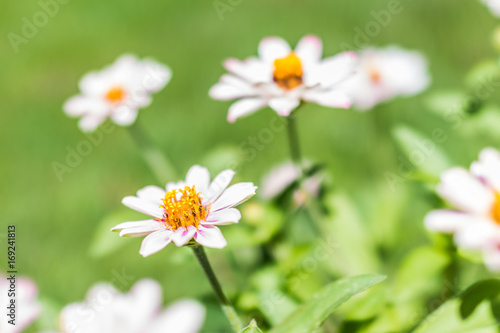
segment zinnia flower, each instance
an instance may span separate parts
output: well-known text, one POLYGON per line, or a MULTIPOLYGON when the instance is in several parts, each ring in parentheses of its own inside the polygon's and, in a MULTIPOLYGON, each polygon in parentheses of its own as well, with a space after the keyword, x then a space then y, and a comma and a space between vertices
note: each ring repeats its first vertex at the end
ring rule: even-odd
POLYGON ((70 98, 63 107, 67 115, 74 117, 80 117, 79 126, 83 131, 93 131, 104 121, 109 118, 118 125, 126 126, 131 124, 135 121, 139 109, 147 106, 152 102, 151 94, 161 90, 170 80, 172 74, 170 69, 166 66, 149 59, 141 60, 132 55, 124 55, 117 59, 115 63, 99 71, 86 74, 79 83, 81 94, 70 98))
POLYGON ((357 57, 354 52, 347 52, 321 60, 322 50, 322 42, 315 36, 305 36, 299 42, 294 51, 286 41, 277 37, 269 37, 262 40, 258 48, 259 58, 251 57, 243 61, 235 59, 229 59, 224 62, 224 67, 232 74, 226 74, 221 77, 220 82, 213 86, 209 93, 212 98, 219 100, 240 99, 231 105, 227 117, 228 121, 233 122, 238 118, 251 113, 267 105, 280 115, 287 116, 303 101, 308 101, 329 107, 350 108, 350 98, 344 93, 337 89, 338 84, 354 73, 357 57))
POLYGON ((162 249, 172 241, 178 246, 183 246, 192 239, 204 246, 214 248, 223 248, 228 244, 217 226, 236 223, 241 219, 241 213, 234 207, 245 201, 255 194, 256 186, 252 183, 238 183, 228 187, 234 175, 234 171, 230 170, 223 171, 210 182, 210 174, 206 168, 195 165, 188 171, 185 181, 166 183, 166 189, 154 186, 148 186, 138 191, 136 196, 127 196, 121 202, 128 207, 153 217, 152 219, 122 223, 114 227, 111 231, 120 231, 120 236, 131 237, 140 237, 145 236, 139 253, 145 257, 162 249))
POLYGON ((426 89, 430 82, 430 78, 427 67, 427 63, 424 57, 417 52, 404 50, 397 47, 390 47, 383 49, 367 48, 360 53, 360 63, 356 74, 341 84, 341 88, 353 99, 353 103, 356 108, 364 110, 369 109, 379 103, 393 98, 397 96, 409 96, 414 95, 426 89))
POLYGON ((179 300, 162 311, 162 290, 158 283, 153 280, 145 279, 136 283, 128 294, 119 293, 112 285, 104 283, 97 284, 90 289, 84 302, 69 304, 62 311, 60 318, 61 332, 66 333, 108 333, 112 332, 129 333, 194 333, 199 332, 205 318, 205 310, 202 305, 193 300, 179 300))
POLYGON ((0 274, 0 294, 3 301, 2 306, 3 315, 0 321, 0 332, 4 333, 20 333, 34 321, 41 314, 41 307, 37 301, 38 289, 35 283, 31 279, 24 277, 16 277, 15 286, 15 297, 8 296, 11 286, 11 282, 6 275, 0 274), (15 299, 16 312, 15 315, 15 326, 7 322, 13 318, 7 316, 10 312, 8 308, 10 299, 15 299))
POLYGON ((438 193, 452 204, 457 207, 457 210, 442 209, 431 212, 425 217, 425 225, 429 230, 450 233, 454 233, 454 238, 457 245, 466 249, 482 251, 485 264, 492 270, 500 271, 500 153, 492 148, 486 148, 480 154, 479 161, 473 163, 469 172, 461 168, 456 168, 446 171, 441 178, 441 182, 437 188, 438 193))

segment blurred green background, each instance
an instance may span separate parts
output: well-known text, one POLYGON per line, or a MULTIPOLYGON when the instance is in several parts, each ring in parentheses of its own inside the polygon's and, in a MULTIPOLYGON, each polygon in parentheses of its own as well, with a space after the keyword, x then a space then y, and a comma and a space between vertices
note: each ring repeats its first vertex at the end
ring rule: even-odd
MULTIPOLYGON (((122 198, 156 181, 126 129, 117 127, 70 173, 60 183, 53 169, 52 162, 64 163, 68 146, 74 149, 85 136, 77 127, 77 120, 68 118, 62 111, 63 101, 78 92, 77 81, 88 71, 103 68, 125 52, 154 58, 172 67, 173 78, 166 88, 154 96, 153 104, 140 112, 138 123, 172 160, 182 175, 193 164, 208 164, 213 175, 224 167, 225 160, 239 160, 237 179, 259 183, 271 167, 289 158, 286 131, 279 132, 250 162, 238 147, 267 126, 275 114, 268 108, 230 125, 225 120, 230 102, 211 101, 207 92, 224 72, 222 61, 229 57, 244 58, 255 55, 261 38, 272 35, 282 36, 293 45, 305 34, 315 34, 323 40, 325 57, 339 53, 342 42, 354 45, 355 27, 363 29, 373 18, 370 12, 387 9, 387 0, 339 1, 283 1, 243 0, 220 18, 212 1, 72 1, 60 5, 59 12, 15 53, 6 35, 11 32, 21 34, 23 16, 29 19, 41 9, 37 1, 4 1, 0 13, 0 25, 4 36, 0 41, 0 83, 3 111, 0 116, 2 210, 0 234, 5 234, 8 223, 17 225, 17 263, 20 273, 33 278, 39 286, 41 298, 53 308, 36 327, 54 327, 54 313, 65 304, 83 299, 88 288, 97 281, 113 281, 113 271, 124 271, 135 278, 153 277, 163 285, 166 303, 182 297, 196 297, 210 307, 205 332, 224 332, 227 326, 211 295, 211 291, 189 250, 173 246, 144 260, 138 253, 141 239, 118 239, 118 235, 108 233, 119 242, 102 251, 96 248, 107 242, 99 238, 114 221, 111 215, 130 214, 120 203, 122 198)), ((381 193, 386 193, 386 212, 378 214, 368 230, 374 230, 392 213, 399 233, 388 254, 376 243, 383 265, 377 267, 379 273, 391 274, 411 248, 431 243, 423 228, 422 219, 433 203, 426 188, 407 179, 391 192, 385 178, 386 171, 396 173, 403 153, 391 133, 395 126, 404 125, 429 136, 435 128, 443 128, 450 138, 438 148, 447 152, 454 164, 467 166, 484 146, 498 146, 499 133, 478 130, 473 137, 466 125, 456 129, 440 115, 427 107, 427 99, 433 91, 463 89, 465 75, 479 61, 497 56, 490 42, 490 34, 498 22, 478 0, 413 1, 401 1, 402 12, 392 17, 389 25, 369 41, 374 46, 396 45, 420 51, 428 57, 433 81, 428 91, 416 97, 395 100, 366 113, 307 105, 298 114, 298 125, 303 152, 308 159, 322 163, 331 177, 334 189, 349 198, 362 223, 368 224, 381 193)), ((235 290, 248 287, 245 272, 260 263, 253 246, 231 244, 229 229, 247 230, 245 216, 239 225, 223 227, 231 246, 221 251, 208 251, 229 295, 234 296, 235 290)), ((125 291, 131 286, 116 285, 125 291)), ((6 270, 2 259, 0 271, 6 270)))

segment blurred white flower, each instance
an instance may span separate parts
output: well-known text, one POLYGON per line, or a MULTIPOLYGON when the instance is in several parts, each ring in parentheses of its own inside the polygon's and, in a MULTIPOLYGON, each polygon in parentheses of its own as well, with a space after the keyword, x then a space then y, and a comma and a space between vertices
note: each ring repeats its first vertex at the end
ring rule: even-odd
POLYGON ((358 69, 356 74, 341 84, 341 88, 352 98, 355 107, 362 110, 370 109, 379 103, 393 98, 397 96, 409 96, 417 94, 426 89, 430 82, 426 60, 420 53, 412 51, 407 51, 394 46, 381 49, 370 48, 363 50, 360 54, 360 60, 358 69))
POLYGON ((205 317, 205 308, 195 300, 179 300, 162 311, 162 290, 159 284, 153 280, 145 279, 136 283, 128 294, 118 292, 112 285, 104 283, 97 284, 90 289, 84 302, 69 304, 62 310, 60 318, 61 332, 66 333, 108 333, 112 332, 127 333, 194 333, 199 332, 205 317))
POLYGON ((185 181, 166 183, 166 189, 154 186, 148 186, 138 191, 136 196, 127 196, 121 202, 130 208, 153 217, 154 219, 121 223, 110 230, 115 231, 120 231, 120 237, 140 237, 145 236, 139 253, 145 257, 157 252, 165 247, 172 241, 178 246, 183 246, 192 239, 204 246, 214 248, 223 248, 228 244, 217 226, 230 224, 239 222, 241 215, 236 206, 247 200, 255 194, 256 186, 252 183, 238 183, 228 187, 235 173, 231 170, 224 170, 210 182, 210 173, 206 168, 195 165, 189 169, 185 181))
POLYGON ((457 245, 465 249, 481 251, 486 265, 493 271, 500 271, 500 153, 492 148, 486 148, 480 154, 479 161, 473 163, 469 172, 461 168, 455 168, 447 171, 442 175, 440 183, 437 188, 438 194, 458 208, 458 210, 450 210, 446 209, 436 210, 428 214, 425 219, 425 224, 428 230, 449 233, 454 233, 454 238, 457 245))
POLYGON ((492 13, 494 15, 498 17, 500 17, 500 1, 498 0, 481 0, 489 9, 492 13))
POLYGON ((357 61, 357 55, 353 52, 347 52, 321 60, 322 50, 322 42, 315 36, 310 35, 302 38, 293 51, 286 41, 278 37, 269 37, 262 40, 258 48, 259 57, 250 57, 243 61, 231 58, 224 62, 224 67, 232 74, 226 74, 221 77, 220 81, 211 88, 209 93, 212 98, 219 100, 240 99, 231 105, 227 117, 228 121, 233 122, 238 118, 254 112, 267 105, 276 111, 279 115, 286 116, 303 101, 307 101, 330 107, 350 108, 350 100, 347 95, 337 89, 338 84, 351 75, 354 71, 357 61))
MULTIPOLYGON (((300 175, 300 172, 292 162, 286 162, 272 169, 264 178, 262 182, 262 187, 260 191, 261 196, 265 199, 272 199, 283 193, 290 185, 299 179, 300 175)), ((317 197, 319 194, 321 183, 321 177, 317 174, 306 178, 303 182, 302 187, 294 190, 293 195, 293 199, 295 206, 302 206, 309 195, 317 197)))
POLYGON ((31 279, 23 277, 16 277, 15 282, 15 288, 11 288, 11 282, 6 275, 0 274, 0 294, 3 301, 2 306, 2 320, 0 320, 0 332, 5 333, 17 333, 21 332, 35 320, 41 314, 41 307, 37 301, 38 289, 36 285, 31 279), (8 321, 12 319, 7 315, 11 312, 8 308, 11 299, 15 299, 15 325, 11 325, 8 321), (12 296, 8 295, 14 292, 12 296))
POLYGON ((64 104, 63 109, 69 116, 80 117, 79 126, 83 131, 90 131, 94 130, 109 117, 118 125, 127 126, 134 122, 138 113, 138 109, 148 106, 152 102, 151 94, 161 90, 171 79, 171 70, 166 66, 150 59, 140 60, 132 55, 123 55, 111 65, 99 71, 88 73, 78 82, 81 94, 71 98, 64 104))

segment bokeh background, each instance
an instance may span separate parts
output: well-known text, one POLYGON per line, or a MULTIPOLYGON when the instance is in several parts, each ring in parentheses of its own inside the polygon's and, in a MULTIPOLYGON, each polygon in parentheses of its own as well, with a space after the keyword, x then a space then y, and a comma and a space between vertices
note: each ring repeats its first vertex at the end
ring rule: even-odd
MULTIPOLYGON (((77 81, 88 71, 104 67, 125 52, 151 57, 172 67, 174 77, 165 89, 155 95, 151 106, 139 112, 138 124, 171 159, 182 176, 193 163, 207 165, 214 175, 232 161, 237 161, 237 179, 258 184, 272 167, 289 159, 286 131, 276 132, 270 143, 260 143, 255 158, 249 160, 241 147, 250 147, 249 138, 268 126, 275 114, 269 108, 229 125, 225 118, 230 103, 210 100, 208 90, 224 72, 222 61, 229 57, 244 58, 256 54, 258 42, 265 36, 280 35, 294 45, 304 34, 315 34, 323 40, 325 57, 339 53, 343 42, 355 46, 356 26, 363 30, 368 22, 375 20, 370 12, 387 9, 388 0, 332 1, 282 1, 244 0, 236 5, 220 0, 232 8, 220 17, 212 1, 73 1, 59 5, 58 13, 15 53, 7 36, 10 32, 21 34, 24 16, 30 20, 41 8, 37 1, 3 1, 0 13, 0 64, 2 107, 0 119, 2 209, 0 215, 4 245, 7 224, 17 225, 17 263, 20 274, 35 279, 47 311, 29 332, 56 327, 57 312, 67 303, 82 300, 89 287, 97 281, 116 282, 114 272, 126 272, 135 281, 148 276, 157 279, 164 287, 165 304, 184 297, 198 298, 209 309, 204 332, 224 332, 229 329, 190 251, 172 246, 144 260, 138 253, 141 239, 121 239, 107 229, 124 218, 139 217, 120 205, 121 199, 144 186, 158 183, 126 128, 116 127, 60 182, 53 169, 53 162, 65 163, 68 147, 74 149, 86 137, 77 127, 77 120, 68 118, 62 111, 64 100, 77 93, 77 81)), ((395 45, 422 52, 428 59, 433 80, 430 89, 419 96, 391 101, 368 112, 334 109, 307 104, 300 112, 297 119, 302 149, 308 159, 322 164, 328 177, 330 215, 332 234, 356 222, 360 229, 349 234, 362 250, 349 260, 350 250, 329 258, 330 274, 310 274, 300 291, 288 297, 293 304, 333 278, 358 273, 382 273, 390 275, 384 290, 390 290, 391 281, 412 249, 433 244, 435 240, 423 230, 423 215, 437 203, 428 186, 409 176, 392 188, 386 180, 386 172, 397 173, 405 152, 394 132, 403 125, 429 137, 435 128, 442 128, 449 138, 436 148, 445 151, 453 165, 469 165, 483 146, 499 146, 498 117, 489 109, 464 118, 464 124, 457 128, 428 102, 440 91, 458 91, 459 97, 472 91, 466 80, 470 69, 482 60, 497 57, 490 35, 498 22, 478 0, 409 1, 403 0, 401 13, 391 17, 390 23, 368 42, 375 46, 395 45)), ((285 228, 289 219, 257 197, 244 207, 242 223, 222 229, 230 244, 225 250, 208 252, 227 292, 247 317, 263 315, 255 305, 276 276, 288 277, 294 273, 303 252, 279 248, 284 257, 298 260, 272 267, 271 272, 249 281, 248 274, 262 268, 266 260, 257 241, 245 238, 263 232, 270 240, 273 236, 260 221, 280 218, 285 228), (244 297, 234 298, 236 290, 245 290, 244 297)), ((470 264, 469 276, 485 274, 481 264, 470 264)), ((452 107, 444 97, 442 112, 452 107)), ((273 321, 264 315, 261 320, 265 326, 273 321)), ((131 285, 114 284, 120 289, 128 290, 131 285)), ((4 260, 0 261, 0 271, 6 271, 4 260)), ((432 153, 425 163, 436 160, 432 153)))

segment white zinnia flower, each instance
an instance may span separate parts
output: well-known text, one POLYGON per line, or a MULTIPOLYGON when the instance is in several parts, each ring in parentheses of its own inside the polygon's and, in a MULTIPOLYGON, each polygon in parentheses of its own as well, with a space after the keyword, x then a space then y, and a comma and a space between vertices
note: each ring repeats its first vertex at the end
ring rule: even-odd
POLYGON ((159 284, 153 280, 145 279, 136 283, 128 294, 120 293, 110 284, 103 283, 97 284, 90 289, 84 302, 69 304, 62 311, 60 318, 61 332, 66 333, 108 333, 112 332, 129 333, 194 333, 199 332, 205 318, 205 308, 195 300, 179 300, 162 311, 162 290, 159 284))
POLYGON ((0 321, 0 332, 5 333, 20 333, 36 319, 41 314, 41 307, 37 301, 38 289, 35 283, 30 279, 23 277, 16 277, 15 288, 11 289, 11 283, 8 279, 9 276, 6 276, 0 273, 0 298, 3 300, 2 305, 2 317, 0 321), (15 325, 11 325, 8 321, 12 319, 7 315, 11 312, 8 308, 11 299, 15 299, 15 325), (16 295, 10 295, 13 291, 16 295))
POLYGON ((489 9, 492 13, 494 15, 498 17, 500 17, 500 1, 498 0, 481 0, 489 9))
POLYGON ((407 51, 394 46, 383 49, 367 48, 360 53, 360 60, 358 69, 356 74, 341 84, 341 88, 353 99, 353 103, 356 108, 364 110, 369 109, 379 103, 393 98, 397 96, 409 96, 414 95, 426 89, 430 82, 426 60, 420 53, 412 51, 407 51))
POLYGON ((204 246, 214 248, 223 248, 228 244, 217 226, 236 223, 240 220, 241 214, 235 207, 248 199, 255 194, 256 186, 252 183, 238 183, 228 187, 235 173, 231 170, 224 170, 210 182, 210 173, 206 168, 195 165, 187 172, 186 181, 166 183, 166 189, 154 186, 148 186, 138 191, 136 196, 127 196, 121 202, 130 208, 153 217, 152 219, 122 223, 114 227, 111 231, 120 231, 120 236, 131 237, 140 237, 145 236, 139 253, 145 257, 157 252, 162 249, 172 241, 178 246, 183 246, 192 239, 204 246))
POLYGON ((425 219, 425 225, 429 230, 450 233, 454 233, 454 239, 458 246, 467 249, 482 251, 486 265, 492 270, 500 272, 500 153, 492 148, 486 148, 480 154, 479 161, 473 163, 470 172, 461 168, 456 168, 446 171, 441 178, 441 182, 437 188, 438 193, 444 198, 458 208, 458 210, 436 210, 428 214, 425 219))
POLYGON ((131 124, 135 121, 139 109, 147 106, 152 102, 151 94, 161 90, 170 80, 172 74, 170 69, 166 66, 150 59, 140 60, 132 55, 123 55, 111 65, 99 71, 88 73, 79 81, 80 94, 69 99, 64 106, 64 110, 69 116, 80 117, 79 126, 83 131, 90 131, 94 130, 109 117, 118 125, 126 126, 131 124))
POLYGON ((243 61, 235 59, 229 59, 224 62, 224 67, 232 74, 226 74, 221 77, 220 81, 211 88, 209 93, 212 98, 220 100, 226 100, 241 99, 231 105, 227 117, 228 121, 233 122, 238 118, 251 113, 267 105, 281 115, 286 116, 303 101, 308 101, 331 107, 350 108, 350 98, 344 93, 336 89, 338 84, 351 75, 357 62, 357 55, 352 52, 347 52, 321 60, 322 50, 322 42, 315 36, 305 36, 299 42, 294 51, 286 41, 277 37, 269 37, 262 40, 258 48, 259 58, 251 57, 243 61))

